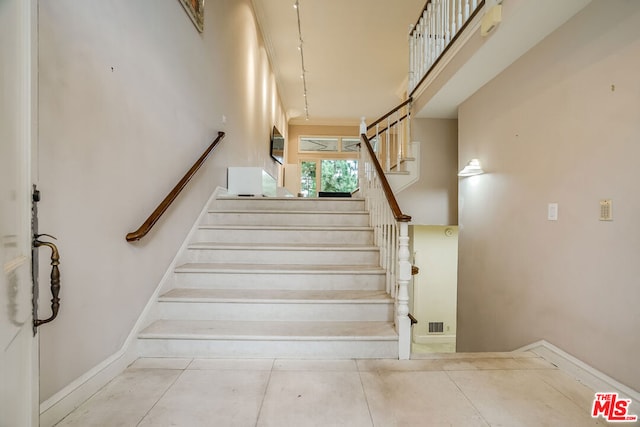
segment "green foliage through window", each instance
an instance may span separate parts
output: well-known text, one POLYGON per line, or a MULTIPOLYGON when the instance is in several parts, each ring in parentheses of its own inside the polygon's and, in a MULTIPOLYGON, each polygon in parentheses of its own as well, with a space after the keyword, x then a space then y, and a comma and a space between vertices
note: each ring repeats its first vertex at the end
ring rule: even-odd
POLYGON ((302 161, 301 164, 301 193, 306 197, 317 197, 316 180, 316 161, 302 161))
POLYGON ((321 191, 332 192, 352 192, 358 188, 358 162, 355 160, 322 160, 321 165, 322 172, 321 179, 321 191))
POLYGON ((317 197, 318 193, 318 183, 320 186, 320 191, 327 192, 352 192, 358 188, 358 160, 313 160, 311 161, 301 161, 301 192, 304 197, 317 197), (318 161, 320 164, 321 175, 319 184, 317 175, 318 161))

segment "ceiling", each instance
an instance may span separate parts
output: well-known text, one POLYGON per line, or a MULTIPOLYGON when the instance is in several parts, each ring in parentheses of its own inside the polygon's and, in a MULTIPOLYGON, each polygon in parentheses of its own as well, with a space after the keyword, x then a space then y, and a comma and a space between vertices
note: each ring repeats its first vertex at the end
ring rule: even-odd
POLYGON ((300 23, 306 72, 307 93, 309 120, 306 120, 301 60, 298 35, 298 24, 294 0, 252 0, 279 89, 282 103, 290 123, 307 124, 358 124, 360 116, 365 116, 369 122, 382 115, 401 102, 403 94, 406 90, 406 79, 408 68, 408 41, 409 26, 415 23, 425 4, 425 0, 404 0, 391 2, 387 0, 299 0, 300 23))
MULTIPOLYGON (((370 123, 400 103, 406 90, 406 79, 408 72, 408 42, 409 26, 415 23, 425 4, 425 0, 299 0, 300 26, 302 32, 309 120, 305 116, 305 102, 296 10, 293 6, 296 0, 252 0, 278 86, 283 106, 290 124, 357 124, 362 115, 370 123)), ((444 73, 446 80, 440 85, 434 84, 432 94, 425 94, 416 112, 416 117, 456 118, 458 105, 588 4, 592 0, 493 0, 503 4, 502 22, 488 37, 482 39, 477 28, 472 34, 469 45, 475 47, 469 58, 457 68, 444 73)), ((480 16, 474 25, 479 26, 480 16)))

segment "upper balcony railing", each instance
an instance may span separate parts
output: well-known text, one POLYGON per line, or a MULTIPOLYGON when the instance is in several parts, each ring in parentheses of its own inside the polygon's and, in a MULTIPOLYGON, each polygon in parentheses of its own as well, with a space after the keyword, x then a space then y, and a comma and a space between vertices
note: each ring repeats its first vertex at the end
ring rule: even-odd
MULTIPOLYGON (((383 169, 384 173, 405 172, 405 160, 412 159, 413 155, 410 149, 410 123, 411 115, 410 111, 412 99, 410 98, 393 109, 366 127, 366 134, 372 145, 375 154, 383 169)), ((360 125, 365 126, 364 122, 360 125)))
POLYGON ((463 31, 466 26, 483 6, 485 2, 484 0, 428 0, 420 17, 412 29, 409 39, 409 64, 408 93, 412 95, 449 47, 463 31))

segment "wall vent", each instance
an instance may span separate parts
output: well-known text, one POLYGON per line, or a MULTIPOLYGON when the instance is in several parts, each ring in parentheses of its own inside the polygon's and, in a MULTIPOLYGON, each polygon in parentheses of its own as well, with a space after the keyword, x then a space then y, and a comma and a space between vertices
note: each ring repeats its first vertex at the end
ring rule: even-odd
POLYGON ((428 327, 428 332, 431 333, 443 333, 444 331, 444 323, 442 322, 429 322, 428 327))

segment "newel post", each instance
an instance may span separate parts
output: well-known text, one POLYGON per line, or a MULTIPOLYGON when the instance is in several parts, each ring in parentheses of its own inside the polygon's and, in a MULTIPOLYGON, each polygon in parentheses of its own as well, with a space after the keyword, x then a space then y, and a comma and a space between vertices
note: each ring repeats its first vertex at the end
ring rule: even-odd
POLYGON ((408 286, 411 279, 411 270, 408 229, 408 222, 398 222, 399 230, 398 264, 398 286, 396 322, 396 326, 399 337, 399 359, 409 359, 411 348, 411 322, 408 316, 409 312, 409 297, 408 286))

